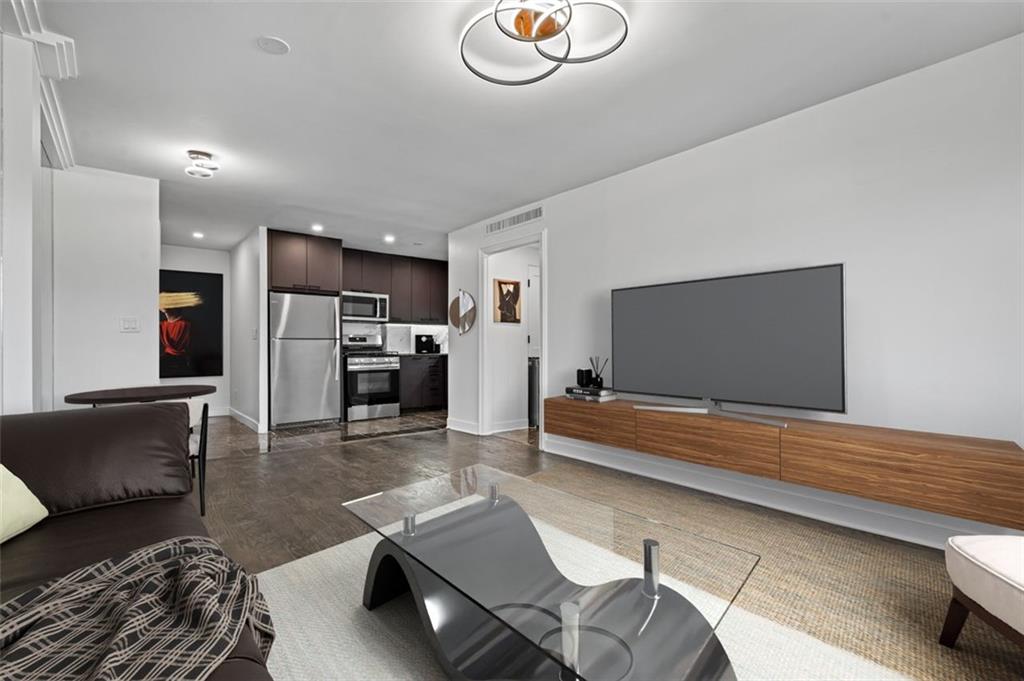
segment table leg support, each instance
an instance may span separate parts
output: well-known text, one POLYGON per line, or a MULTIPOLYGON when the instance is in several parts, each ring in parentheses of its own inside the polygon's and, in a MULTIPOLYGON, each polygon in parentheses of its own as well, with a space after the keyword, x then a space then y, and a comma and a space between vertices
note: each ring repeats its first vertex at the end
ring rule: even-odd
POLYGON ((206 474, 207 448, 208 420, 208 415, 209 407, 208 403, 204 403, 202 413, 199 446, 198 457, 200 508, 201 516, 205 516, 205 496, 206 474))

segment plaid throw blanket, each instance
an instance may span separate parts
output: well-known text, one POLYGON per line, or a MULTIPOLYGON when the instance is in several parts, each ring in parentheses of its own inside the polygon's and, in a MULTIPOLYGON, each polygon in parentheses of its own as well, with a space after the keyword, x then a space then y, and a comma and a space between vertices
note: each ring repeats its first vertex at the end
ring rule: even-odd
POLYGON ((0 680, 75 680, 154 679, 182 681, 203 680, 229 655, 245 626, 251 629, 265 660, 275 636, 270 616, 254 576, 249 576, 210 539, 199 537, 180 537, 142 548, 121 559, 100 562, 28 591, 0 606, 0 680))

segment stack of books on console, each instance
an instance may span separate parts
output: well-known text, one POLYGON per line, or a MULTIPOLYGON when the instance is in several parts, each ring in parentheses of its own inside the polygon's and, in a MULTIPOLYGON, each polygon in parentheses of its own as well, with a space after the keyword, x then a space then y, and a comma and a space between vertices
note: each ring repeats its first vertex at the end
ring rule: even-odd
POLYGON ((616 400, 617 396, 611 388, 600 388, 573 386, 566 387, 566 394, 569 399, 594 402, 604 402, 616 400))

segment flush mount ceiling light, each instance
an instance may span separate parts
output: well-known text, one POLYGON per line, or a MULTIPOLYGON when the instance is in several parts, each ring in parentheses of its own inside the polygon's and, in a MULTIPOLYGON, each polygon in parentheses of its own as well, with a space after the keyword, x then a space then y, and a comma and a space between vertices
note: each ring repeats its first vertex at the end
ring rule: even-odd
POLYGON ((311 226, 312 231, 317 232, 322 232, 324 229, 323 225, 318 223, 316 223, 311 226))
POLYGON ((189 150, 185 153, 192 162, 192 165, 186 167, 185 172, 191 177, 199 179, 208 179, 212 177, 215 171, 220 170, 220 165, 215 160, 211 153, 199 150, 189 150))
POLYGON ((210 179, 213 175, 213 171, 211 170, 195 166, 190 166, 185 168, 186 175, 198 179, 210 179))
POLYGON ((394 235, 390 234, 385 234, 383 237, 383 241, 388 244, 392 244, 396 242, 396 238, 394 235))
POLYGON ((510 86, 531 84, 547 78, 565 64, 579 64, 597 60, 610 55, 624 43, 629 31, 629 20, 624 10, 614 0, 497 0, 493 8, 479 13, 466 24, 459 39, 460 55, 465 66, 477 76, 491 83, 510 86))
POLYGON ((205 235, 201 232, 193 232, 192 236, 196 239, 203 239, 205 235))

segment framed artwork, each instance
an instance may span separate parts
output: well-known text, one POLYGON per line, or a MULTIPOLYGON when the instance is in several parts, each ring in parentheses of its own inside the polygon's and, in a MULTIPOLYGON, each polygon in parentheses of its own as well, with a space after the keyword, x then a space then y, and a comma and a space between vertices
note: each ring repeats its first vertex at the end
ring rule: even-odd
POLYGON ((177 377, 223 376, 223 274, 160 270, 159 317, 160 378, 177 377))
POLYGON ((517 324, 521 323, 521 310, 522 306, 521 293, 521 281, 512 280, 494 279, 494 323, 510 323, 517 324))

